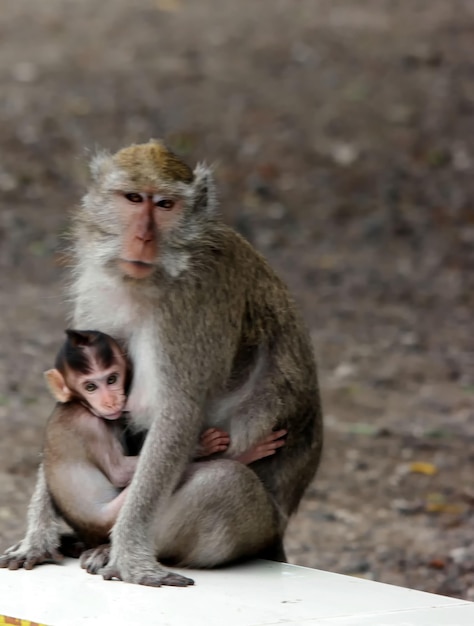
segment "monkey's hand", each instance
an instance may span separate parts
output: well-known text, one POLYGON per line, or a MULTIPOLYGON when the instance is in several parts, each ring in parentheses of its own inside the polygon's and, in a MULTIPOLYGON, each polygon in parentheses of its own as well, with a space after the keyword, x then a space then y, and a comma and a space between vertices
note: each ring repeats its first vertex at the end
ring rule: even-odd
POLYGON ((287 430, 283 429, 271 433, 249 449, 241 454, 233 457, 233 459, 247 465, 265 457, 273 455, 276 453, 277 449, 285 445, 284 437, 286 436, 287 430))
POLYGON ((26 536, 22 541, 8 549, 0 557, 0 567, 15 570, 22 568, 31 570, 35 565, 46 562, 56 562, 61 561, 63 557, 59 550, 60 542, 60 535, 57 517, 46 483, 43 466, 41 464, 38 470, 36 484, 28 510, 26 536))
POLYGON ((56 528, 52 529, 39 529, 35 532, 27 533, 26 537, 19 543, 7 549, 4 554, 0 556, 0 568, 7 568, 11 570, 16 570, 22 568, 30 570, 36 565, 47 562, 59 562, 64 558, 59 550, 60 538, 56 528))
POLYGON ((206 457, 219 452, 224 452, 228 447, 230 440, 229 434, 222 430, 215 428, 209 428, 201 434, 195 456, 196 459, 206 457))

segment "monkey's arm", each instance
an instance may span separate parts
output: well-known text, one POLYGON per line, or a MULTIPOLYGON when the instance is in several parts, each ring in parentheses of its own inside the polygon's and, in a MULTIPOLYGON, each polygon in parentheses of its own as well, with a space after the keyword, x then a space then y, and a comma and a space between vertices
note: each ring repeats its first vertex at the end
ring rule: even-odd
POLYGON ((60 542, 59 524, 46 483, 43 466, 41 464, 38 470, 36 485, 28 509, 26 534, 22 541, 6 550, 0 558, 0 567, 15 570, 20 568, 31 569, 36 565, 48 561, 59 561, 63 558, 58 549, 60 542))
POLYGON ((151 525, 156 518, 154 513, 167 505, 168 500, 184 473, 186 467, 193 454, 195 442, 198 438, 201 425, 201 417, 199 407, 182 396, 177 405, 175 398, 161 398, 159 413, 152 423, 139 458, 137 469, 128 489, 128 493, 118 518, 111 532, 112 548, 108 565, 98 572, 107 580, 114 578, 130 582, 152 586, 170 585, 175 586, 186 586, 193 583, 192 579, 164 570, 156 560, 154 548, 149 539, 151 525), (180 415, 180 422, 176 424, 175 415, 180 415))
POLYGON ((77 438, 82 441, 89 460, 103 473, 113 486, 120 489, 127 486, 133 477, 137 464, 138 456, 125 456, 123 447, 114 424, 84 413, 74 419, 74 427, 77 438))
POLYGON ((123 488, 129 485, 135 472, 139 456, 126 456, 122 455, 118 458, 111 459, 110 457, 103 458, 99 457, 98 462, 99 467, 111 482, 114 487, 123 488))

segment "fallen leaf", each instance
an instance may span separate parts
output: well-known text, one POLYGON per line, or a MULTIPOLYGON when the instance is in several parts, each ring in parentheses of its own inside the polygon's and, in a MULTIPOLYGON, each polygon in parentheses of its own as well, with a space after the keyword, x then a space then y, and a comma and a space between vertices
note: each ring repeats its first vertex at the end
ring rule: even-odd
POLYGON ((163 11, 170 12, 176 12, 181 10, 182 8, 180 0, 156 0, 156 5, 158 9, 163 11))
POLYGON ((435 475, 438 471, 436 466, 434 464, 426 462, 414 462, 409 465, 409 471, 413 473, 418 473, 423 474, 429 476, 435 475))
POLYGON ((436 503, 427 503, 425 507, 426 512, 431 513, 444 513, 455 514, 455 515, 463 513, 465 511, 466 507, 462 505, 456 504, 444 503, 446 504, 436 503))
POLYGON ((371 424, 359 422, 350 426, 348 430, 349 433, 357 434, 359 435, 374 436, 378 435, 380 429, 378 426, 371 424))
POLYGON ((424 435, 428 438, 435 439, 444 439, 451 438, 453 434, 452 433, 452 432, 446 429, 432 429, 434 430, 429 430, 425 431, 424 435))
POLYGON ((467 507, 465 505, 461 504, 447 502, 445 496, 440 493, 431 493, 427 495, 425 505, 425 511, 429 513, 440 513, 459 514, 464 513, 467 507))

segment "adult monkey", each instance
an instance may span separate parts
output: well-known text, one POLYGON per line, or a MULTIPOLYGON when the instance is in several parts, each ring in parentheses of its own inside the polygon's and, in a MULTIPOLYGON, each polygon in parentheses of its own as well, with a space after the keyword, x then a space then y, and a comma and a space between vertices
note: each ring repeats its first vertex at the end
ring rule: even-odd
MULTIPOLYGON (((193 171, 157 140, 124 148, 114 155, 99 154, 91 161, 92 183, 74 220, 75 265, 72 286, 75 328, 94 327, 124 342, 136 367, 129 403, 135 425, 149 431, 128 494, 111 533, 112 551, 96 549, 85 560, 84 567, 103 576, 151 586, 192 584, 191 579, 164 570, 155 557, 188 567, 210 567, 255 554, 284 560, 282 538, 286 527, 318 465, 322 443, 322 423, 317 377, 310 341, 286 289, 261 256, 218 217, 211 170, 200 164, 193 171), (217 426, 230 434, 230 444, 223 458, 202 463, 189 476, 184 474, 202 429, 217 426), (273 429, 288 429, 286 444, 275 455, 246 466, 224 457, 246 450, 273 429)), ((29 567, 57 555, 59 536, 41 467, 30 507, 26 538, 1 558, 2 566, 29 567)))

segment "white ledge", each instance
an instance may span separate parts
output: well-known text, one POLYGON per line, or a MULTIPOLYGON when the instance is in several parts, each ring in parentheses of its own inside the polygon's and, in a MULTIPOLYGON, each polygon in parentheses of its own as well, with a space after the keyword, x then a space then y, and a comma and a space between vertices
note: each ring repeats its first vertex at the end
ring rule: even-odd
POLYGON ((80 569, 77 561, 68 560, 62 565, 43 565, 31 571, 11 571, 0 569, 0 624, 6 623, 1 616, 8 616, 52 626, 177 626, 269 626, 279 624, 367 626, 474 626, 474 603, 365 580, 291 565, 275 563, 263 560, 212 571, 177 570, 195 579, 195 586, 184 588, 151 588, 119 582, 107 582, 80 569))

